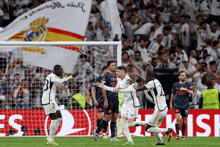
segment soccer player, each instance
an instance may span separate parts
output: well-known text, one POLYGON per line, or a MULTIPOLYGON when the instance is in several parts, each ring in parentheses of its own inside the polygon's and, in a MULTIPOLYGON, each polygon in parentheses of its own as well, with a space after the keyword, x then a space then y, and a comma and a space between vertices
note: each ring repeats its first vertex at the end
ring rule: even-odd
POLYGON ((130 85, 127 80, 131 79, 130 77, 126 75, 127 71, 126 67, 124 66, 118 66, 117 69, 116 73, 119 79, 117 84, 116 87, 109 87, 105 85, 103 84, 105 83, 97 83, 98 86, 106 90, 115 92, 119 92, 124 94, 124 102, 121 109, 121 119, 120 123, 122 127, 124 133, 128 140, 128 142, 123 145, 126 145, 130 144, 132 145, 134 144, 132 139, 131 136, 129 129, 130 124, 134 121, 135 117, 137 117, 138 113, 139 102, 137 97, 136 95, 136 91, 133 86, 134 85, 130 85))
MULTIPOLYGON (((119 141, 119 140, 115 138, 115 133, 117 116, 119 111, 119 106, 118 93, 113 92, 109 91, 106 92, 103 88, 102 91, 104 99, 104 114, 105 114, 104 118, 100 123, 100 124, 94 132, 94 137, 95 141, 99 141, 98 139, 98 135, 100 131, 104 128, 108 126, 108 122, 111 120, 110 128, 111 130, 111 140, 109 141, 119 141)), ((108 71, 109 72, 105 73, 104 77, 102 80, 105 84, 106 85, 110 87, 115 87, 117 84, 117 77, 115 73, 116 69, 116 66, 114 61, 108 61, 107 63, 108 71)))
MULTIPOLYGON (((99 112, 97 122, 97 127, 99 126, 101 121, 103 120, 104 116, 104 100, 102 92, 102 88, 100 88, 96 86, 96 82, 101 82, 101 81, 103 78, 105 74, 108 70, 108 67, 106 66, 105 65, 102 69, 102 75, 97 78, 94 83, 91 92, 92 90, 92 96, 94 101, 94 105, 98 107, 98 114, 99 112)), ((107 125, 103 130, 103 138, 108 138, 106 134, 107 129, 107 125)))
POLYGON ((177 133, 176 139, 179 140, 180 138, 179 134, 180 124, 180 116, 182 116, 182 135, 181 139, 184 140, 185 140, 186 121, 186 119, 188 115, 188 110, 190 106, 189 104, 190 100, 189 94, 193 95, 193 90, 192 86, 188 83, 186 81, 186 74, 184 71, 180 71, 178 77, 180 81, 173 84, 172 91, 170 103, 170 108, 172 111, 173 107, 175 111, 176 121, 175 127, 176 129, 176 135, 177 133), (174 108, 173 106, 173 101, 174 102, 174 108))
MULTIPOLYGON (((147 121, 149 122, 133 122, 131 125, 131 127, 146 125, 145 127, 145 131, 149 133, 154 133, 154 134, 158 140, 158 143, 153 145, 165 145, 159 133, 166 133, 167 135, 167 141, 169 142, 171 138, 172 129, 170 128, 165 128, 167 129, 162 128, 158 128, 161 124, 167 113, 168 109, 166 102, 166 100, 162 85, 161 84, 155 77, 154 73, 150 72, 147 72, 146 79, 146 84, 140 87, 136 87, 136 90, 139 91, 148 89, 151 93, 153 97, 155 105, 155 110, 153 114, 149 120, 147 121)), ((142 79, 139 75, 138 77, 142 79)))
POLYGON ((55 100, 56 90, 57 83, 58 84, 60 84, 68 80, 72 79, 80 73, 78 72, 77 72, 73 75, 70 76, 66 78, 61 79, 56 76, 62 76, 63 72, 63 69, 61 65, 55 65, 54 68, 54 72, 50 74, 46 77, 45 84, 43 88, 42 104, 46 114, 47 116, 48 114, 51 119, 51 122, 50 127, 49 136, 47 139, 47 145, 58 145, 53 138, 54 135, 61 121, 62 117, 60 109, 55 100))

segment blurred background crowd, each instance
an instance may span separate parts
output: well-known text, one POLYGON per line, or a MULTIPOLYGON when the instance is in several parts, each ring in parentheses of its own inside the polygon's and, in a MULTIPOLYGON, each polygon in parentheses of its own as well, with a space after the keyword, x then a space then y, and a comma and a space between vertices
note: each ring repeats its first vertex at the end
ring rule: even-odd
MULTIPOLYGON (((165 91, 168 105, 173 83, 178 81, 177 75, 179 71, 185 71, 187 76, 187 82, 193 85, 194 93, 190 107, 192 109, 199 109, 199 102, 202 91, 207 89, 207 84, 203 82, 202 77, 207 74, 213 83, 213 88, 220 91, 220 1, 216 0, 117 0, 117 6, 123 26, 122 43, 122 65, 127 67, 129 76, 137 82, 137 86, 145 84, 134 75, 139 75, 144 79, 147 71, 151 71, 155 73, 157 77, 161 82, 165 91)), ((4 53, 0 51, 0 109, 41 109, 41 98, 45 78, 51 72, 50 70, 23 64, 22 58, 18 58, 12 61, 10 69, 5 76, 9 53, 4 53)), ((91 88, 94 81, 102 73, 101 69, 110 60, 116 60, 117 51, 115 46, 104 46, 83 46, 75 68, 74 72, 79 74, 74 80, 58 86, 57 91, 57 104, 64 104, 67 109, 82 108, 74 97, 80 96, 85 99, 86 104, 85 108, 90 109, 94 108, 91 96, 91 88)), ((111 27, 105 21, 101 15, 100 5, 103 0, 93 0, 89 21, 85 36, 85 41, 112 41, 110 38, 111 27)), ((4 28, 17 17, 47 1, 45 0, 0 0, 0 25, 4 28)), ((140 109, 154 109, 154 104, 151 96, 147 90, 138 93, 138 97, 141 105, 140 109)), ((120 40, 116 36, 114 41, 120 40)))

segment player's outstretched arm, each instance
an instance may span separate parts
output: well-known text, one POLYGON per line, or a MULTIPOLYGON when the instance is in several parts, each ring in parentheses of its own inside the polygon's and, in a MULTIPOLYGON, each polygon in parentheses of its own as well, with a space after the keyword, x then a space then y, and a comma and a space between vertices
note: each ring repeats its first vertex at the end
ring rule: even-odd
POLYGON ((51 78, 51 82, 58 83, 60 84, 71 79, 73 79, 73 78, 72 74, 71 76, 64 78, 61 79, 56 76, 52 77, 51 78))
POLYGON ((134 85, 129 85, 128 88, 124 89, 120 89, 118 92, 122 93, 126 93, 135 92, 137 90, 132 86, 134 85))

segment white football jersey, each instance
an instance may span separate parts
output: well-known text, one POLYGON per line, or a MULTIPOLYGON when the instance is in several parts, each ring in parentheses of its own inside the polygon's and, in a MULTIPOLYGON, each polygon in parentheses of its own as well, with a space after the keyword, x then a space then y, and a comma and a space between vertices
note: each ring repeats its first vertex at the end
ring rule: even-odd
POLYGON ((126 76, 122 79, 123 80, 119 79, 117 84, 116 87, 113 87, 115 88, 104 86, 103 88, 110 91, 113 91, 114 88, 120 89, 118 90, 120 91, 118 92, 123 93, 124 97, 124 104, 129 104, 127 105, 131 104, 135 107, 139 107, 140 103, 139 105, 139 101, 137 97, 136 91, 133 86, 133 85, 134 84, 130 85, 127 80, 132 78, 128 77, 130 76, 126 76))
POLYGON ((43 88, 42 104, 44 105, 52 103, 56 103, 55 100, 56 92, 56 88, 57 84, 60 84, 72 78, 72 76, 70 76, 66 78, 61 79, 57 77, 58 76, 53 73, 52 73, 50 74, 46 77, 45 84, 43 88))
POLYGON ((154 99, 155 105, 155 110, 163 111, 167 107, 165 95, 163 88, 160 82, 156 79, 153 80, 145 84, 145 87, 150 90, 151 93, 154 99))

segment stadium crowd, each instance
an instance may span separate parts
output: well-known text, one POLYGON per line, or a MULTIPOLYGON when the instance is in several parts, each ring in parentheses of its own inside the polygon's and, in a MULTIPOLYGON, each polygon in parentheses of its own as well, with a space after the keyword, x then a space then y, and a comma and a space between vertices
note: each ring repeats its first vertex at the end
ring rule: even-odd
MULTIPOLYGON (((199 103, 202 91, 207 89, 206 83, 202 82, 202 77, 207 74, 214 83, 214 89, 220 90, 220 2, 217 0, 117 0, 117 5, 122 23, 124 27, 122 37, 122 65, 127 67, 128 73, 131 78, 136 81, 139 86, 145 84, 135 76, 139 75, 144 79, 147 71, 155 71, 164 69, 176 72, 185 71, 187 76, 187 82, 193 85, 194 95, 192 96, 191 109, 199 109, 199 103)), ((13 61, 12 66, 6 77, 4 76, 7 64, 5 53, 1 53, 1 60, 0 81, 1 85, 0 106, 1 109, 37 109, 42 108, 40 102, 45 78, 52 71, 45 69, 28 65, 24 65, 22 60, 19 58, 13 61)), ((57 100, 58 104, 64 104, 67 109, 80 108, 79 104, 72 96, 76 94, 80 94, 85 98, 86 104, 86 109, 93 108, 93 104, 91 96, 91 88, 95 78, 102 74, 101 68, 110 60, 117 61, 116 56, 117 52, 115 46, 84 46, 81 50, 81 54, 74 69, 78 75, 73 82, 68 82, 63 85, 58 86, 57 92, 57 100)), ((111 41, 110 37, 111 29, 101 15, 101 2, 104 0, 93 0, 89 21, 85 36, 85 41, 111 41)), ((3 28, 17 17, 47 1, 45 0, 0 0, 0 24, 3 28)), ((154 106, 152 98, 147 90, 138 92, 138 97, 141 105, 141 109, 152 109, 154 106)), ((166 94, 167 102, 170 98, 170 94, 166 94)), ((178 82, 171 79, 165 79, 170 82, 178 82)), ((117 35, 114 40, 118 40, 117 35)), ((173 87, 169 87, 170 91, 173 87)))

